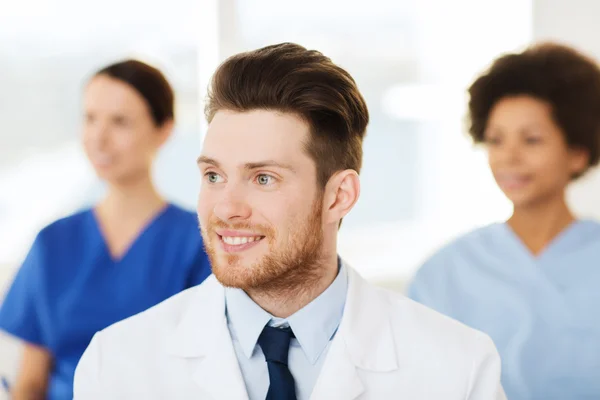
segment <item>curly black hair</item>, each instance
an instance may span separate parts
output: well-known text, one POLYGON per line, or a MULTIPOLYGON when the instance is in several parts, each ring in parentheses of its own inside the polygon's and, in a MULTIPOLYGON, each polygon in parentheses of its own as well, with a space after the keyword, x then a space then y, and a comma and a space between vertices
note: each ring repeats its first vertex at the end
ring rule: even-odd
POLYGON ((589 154, 589 168, 598 164, 600 157, 600 69, 595 61, 576 50, 564 45, 546 42, 534 45, 519 53, 506 54, 495 60, 489 69, 475 80, 468 90, 470 97, 468 108, 468 131, 474 142, 479 143, 484 142, 484 134, 492 108, 501 99, 513 96, 528 95, 548 103, 551 107, 554 120, 561 129, 569 147, 585 149, 589 154))

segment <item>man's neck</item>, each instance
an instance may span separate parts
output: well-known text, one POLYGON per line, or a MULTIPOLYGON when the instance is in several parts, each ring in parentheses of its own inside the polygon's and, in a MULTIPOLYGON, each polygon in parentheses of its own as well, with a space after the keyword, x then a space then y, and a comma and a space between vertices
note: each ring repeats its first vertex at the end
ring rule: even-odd
POLYGON ((543 204, 539 204, 534 207, 530 207, 516 208, 511 217, 507 222, 510 227, 532 253, 532 254, 537 255, 543 251, 551 241, 573 222, 575 218, 569 209, 563 196, 543 204))
POLYGON ((294 282, 282 282, 276 286, 246 291, 249 297, 258 305, 263 309, 272 315, 279 318, 287 318, 295 313, 307 305, 323 293, 333 282, 337 276, 338 272, 338 260, 337 255, 334 251, 333 254, 324 258, 313 269, 307 269, 308 272, 302 276, 296 276, 292 278, 294 282))

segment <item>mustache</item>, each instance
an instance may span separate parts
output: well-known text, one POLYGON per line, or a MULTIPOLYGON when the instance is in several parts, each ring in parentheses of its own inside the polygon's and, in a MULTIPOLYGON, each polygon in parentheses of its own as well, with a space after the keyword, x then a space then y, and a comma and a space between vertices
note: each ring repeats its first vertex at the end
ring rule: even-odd
POLYGON ((252 224, 248 222, 241 221, 237 222, 232 222, 228 223, 221 220, 215 217, 211 217, 207 224, 203 227, 199 222, 199 227, 201 231, 208 233, 209 232, 214 233, 217 229, 228 230, 241 230, 255 232, 262 236, 271 237, 275 236, 276 232, 274 228, 270 226, 262 224, 252 224))

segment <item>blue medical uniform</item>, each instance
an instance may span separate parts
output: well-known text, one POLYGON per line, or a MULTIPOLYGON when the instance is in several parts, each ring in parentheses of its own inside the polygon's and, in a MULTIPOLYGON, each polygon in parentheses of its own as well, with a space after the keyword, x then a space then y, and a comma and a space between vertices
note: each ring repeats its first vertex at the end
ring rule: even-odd
POLYGON ((600 399, 600 224, 586 219, 575 222, 560 234, 541 254, 534 256, 506 223, 496 224, 479 229, 456 240, 429 259, 417 273, 409 289, 410 297, 466 324, 489 334, 494 341, 502 358, 502 381, 509 400, 585 400, 600 399))
POLYGON ((72 399, 73 376, 78 361, 95 333, 116 322, 140 312, 187 288, 201 283, 211 272, 200 235, 196 215, 170 203, 149 223, 122 257, 117 260, 112 258, 92 210, 87 210, 54 222, 39 233, 16 276, 0 309, 0 329, 28 342, 48 349, 53 356, 54 364, 50 377, 47 398, 53 400, 72 399))

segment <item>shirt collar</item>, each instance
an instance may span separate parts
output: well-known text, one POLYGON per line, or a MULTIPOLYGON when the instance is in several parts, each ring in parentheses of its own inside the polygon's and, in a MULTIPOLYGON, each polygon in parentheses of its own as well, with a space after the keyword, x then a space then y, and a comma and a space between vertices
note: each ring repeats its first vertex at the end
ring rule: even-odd
POLYGON ((327 289, 307 305, 286 319, 276 318, 261 308, 242 289, 230 288, 225 289, 226 312, 228 324, 233 335, 237 338, 246 357, 251 357, 257 344, 258 339, 265 325, 280 326, 290 326, 303 351, 310 362, 314 364, 335 334, 340 323, 345 305, 348 284, 347 271, 342 261, 338 258, 338 275, 327 289))

